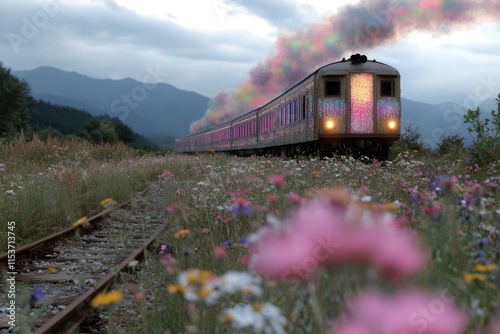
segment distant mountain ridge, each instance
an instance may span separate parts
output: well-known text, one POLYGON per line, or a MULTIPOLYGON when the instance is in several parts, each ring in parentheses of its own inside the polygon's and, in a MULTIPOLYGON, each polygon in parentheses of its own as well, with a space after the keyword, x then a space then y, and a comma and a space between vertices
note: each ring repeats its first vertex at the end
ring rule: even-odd
POLYGON ((167 83, 142 83, 129 78, 119 80, 103 79, 94 79, 75 72, 67 72, 51 67, 40 67, 34 70, 24 71, 12 71, 13 74, 25 80, 29 83, 33 97, 55 104, 64 105, 87 111, 93 115, 100 115, 107 114, 112 117, 118 117, 138 133, 149 136, 158 136, 162 135, 179 136, 188 134, 190 123, 202 117, 206 109, 209 98, 194 92, 183 91, 167 83))
MULTIPOLYGON (((112 117, 118 117, 135 131, 147 137, 172 136, 181 136, 189 133, 189 126, 192 122, 201 118, 206 111, 209 98, 195 92, 181 90, 169 84, 163 83, 142 83, 129 78, 120 80, 102 79, 94 79, 75 72, 68 72, 50 67, 40 67, 34 70, 24 71, 12 71, 13 74, 27 81, 30 85, 33 97, 55 104, 63 105, 87 111, 93 115, 100 115, 107 114, 112 117)), ((471 137, 467 131, 467 125, 463 123, 463 116, 468 109, 462 105, 451 102, 432 104, 414 101, 402 98, 402 132, 409 124, 413 129, 418 128, 422 135, 421 139, 428 147, 435 147, 443 134, 459 134, 465 137, 467 142, 471 142, 471 137)), ((482 112, 482 117, 490 117, 490 111, 496 108, 496 102, 492 99, 488 99, 473 108, 480 107, 482 112)))

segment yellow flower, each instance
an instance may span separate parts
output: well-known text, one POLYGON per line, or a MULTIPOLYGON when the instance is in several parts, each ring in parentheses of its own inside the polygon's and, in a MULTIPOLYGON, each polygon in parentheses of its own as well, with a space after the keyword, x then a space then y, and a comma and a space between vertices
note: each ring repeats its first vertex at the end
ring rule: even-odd
POLYGON ((259 313, 262 312, 263 308, 262 304, 258 303, 256 303, 252 305, 252 307, 254 311, 259 313))
POLYGON ((485 281, 487 277, 483 274, 473 273, 465 273, 463 274, 465 282, 470 283, 474 281, 474 280, 485 281))
POLYGON ((231 315, 227 313, 223 315, 222 321, 225 322, 230 323, 234 321, 234 317, 231 315))
POLYGON ((54 272, 56 269, 56 267, 54 266, 50 266, 46 269, 50 272, 54 272))
POLYGON ((397 204, 393 203, 387 203, 367 202, 359 202, 361 203, 357 203, 363 208, 378 211, 385 211, 393 213, 397 213, 398 209, 398 208, 397 204))
POLYGON ((87 216, 83 216, 85 217, 82 217, 76 221, 77 222, 72 223, 72 227, 76 227, 80 225, 84 224, 88 222, 87 216))
POLYGON ((107 292, 100 293, 95 297, 93 298, 91 302, 91 306, 94 308, 111 306, 120 302, 123 297, 123 294, 121 290, 117 289, 107 292))
POLYGON ((106 209, 116 205, 117 203, 111 198, 106 198, 100 202, 100 206, 106 209))
POLYGON ((172 284, 168 284, 167 287, 167 291, 172 294, 179 292, 179 293, 183 293, 187 291, 187 287, 182 285, 172 284))
POLYGON ((314 170, 310 173, 315 177, 319 177, 319 175, 318 171, 314 170))
POLYGON ((204 299, 208 297, 212 294, 213 291, 212 290, 207 288, 202 288, 204 289, 199 290, 197 294, 198 296, 199 297, 204 299))
POLYGON ((490 272, 497 268, 497 265, 495 264, 486 265, 480 264, 476 264, 473 268, 474 271, 483 272, 490 272))
POLYGON ((185 235, 189 235, 190 234, 190 230, 188 229, 184 229, 177 231, 174 236, 176 238, 178 238, 185 235))

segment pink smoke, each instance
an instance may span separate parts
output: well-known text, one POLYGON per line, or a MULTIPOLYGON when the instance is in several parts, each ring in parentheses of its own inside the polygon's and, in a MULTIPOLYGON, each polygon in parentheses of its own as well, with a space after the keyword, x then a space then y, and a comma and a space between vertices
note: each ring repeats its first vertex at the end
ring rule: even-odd
POLYGON ((452 28, 498 19, 500 15, 500 2, 492 0, 417 0, 413 1, 401 0, 363 0, 356 4, 344 6, 336 14, 326 18, 320 22, 293 33, 283 35, 276 42, 272 55, 258 63, 234 92, 221 92, 209 101, 208 109, 203 118, 192 123, 190 127, 191 132, 196 132, 232 119, 264 104, 304 78, 319 67, 347 56, 351 53, 363 52, 374 47, 388 44, 405 37, 411 31, 430 31, 437 34, 444 34, 452 28))

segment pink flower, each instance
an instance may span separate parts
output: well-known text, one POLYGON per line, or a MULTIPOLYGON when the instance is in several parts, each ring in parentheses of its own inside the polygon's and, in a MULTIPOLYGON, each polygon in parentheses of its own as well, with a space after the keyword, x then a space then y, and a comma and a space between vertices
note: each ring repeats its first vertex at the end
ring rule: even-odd
POLYGON ((209 229, 208 228, 204 228, 204 230, 203 228, 201 232, 204 234, 208 234, 209 233, 209 229))
POLYGON ((288 196, 289 200, 293 203, 301 205, 304 205, 305 203, 305 199, 300 197, 299 195, 293 192, 291 192, 288 196))
POLYGON ((377 245, 375 246, 370 260, 379 270, 387 276, 395 278, 405 276, 411 276, 416 274, 427 264, 428 256, 424 251, 420 250, 416 240, 415 235, 408 230, 398 229, 392 233, 388 231, 381 234, 377 239, 377 245))
POLYGON ((487 334, 496 334, 500 333, 500 314, 497 314, 497 315, 493 320, 489 327, 488 328, 487 334))
POLYGON ((221 246, 216 246, 214 250, 216 258, 220 259, 224 259, 226 257, 227 253, 225 248, 221 246))
POLYGON ((310 280, 315 278, 316 271, 319 267, 350 263, 364 263, 373 265, 382 273, 391 278, 414 275, 426 264, 427 255, 418 245, 415 235, 407 230, 395 227, 395 219, 387 220, 390 215, 373 215, 367 220, 367 215, 357 206, 354 211, 339 205, 333 205, 323 202, 313 202, 299 209, 280 230, 264 227, 257 233, 257 241, 250 245, 251 267, 264 276, 280 280, 293 277, 303 280, 310 280))
POLYGON ((276 187, 279 187, 283 185, 284 181, 284 177, 282 176, 277 175, 273 175, 269 177, 270 182, 276 187))
POLYGON ((177 261, 173 255, 169 254, 165 254, 162 258, 161 260, 162 264, 166 267, 167 272, 172 275, 176 273, 177 271, 177 261))
POLYGON ((311 279, 319 267, 334 253, 342 227, 343 213, 332 206, 315 203, 297 212, 288 226, 279 232, 266 226, 258 232, 259 238, 258 242, 250 245, 250 265, 263 275, 273 279, 284 279, 294 277, 301 279, 311 279))
POLYGON ((239 258, 239 262, 242 266, 247 267, 249 264, 249 257, 248 255, 244 255, 239 258))
POLYGON ((412 334, 459 334, 463 333, 468 323, 468 317, 466 313, 456 308, 453 303, 455 298, 448 289, 444 289, 438 294, 432 295, 425 291, 415 290, 400 291, 391 296, 384 295, 377 291, 369 291, 354 298, 350 304, 350 316, 333 324, 330 333, 341 334, 374 334, 378 333, 397 334, 401 333, 412 334))

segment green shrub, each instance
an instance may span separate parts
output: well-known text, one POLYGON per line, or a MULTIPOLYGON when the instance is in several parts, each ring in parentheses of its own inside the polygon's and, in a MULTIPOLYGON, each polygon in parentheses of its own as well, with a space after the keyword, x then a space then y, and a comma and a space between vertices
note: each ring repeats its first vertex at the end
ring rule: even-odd
POLYGON ((482 166, 486 165, 496 160, 500 146, 499 140, 500 138, 500 93, 496 99, 497 103, 497 110, 492 110, 491 113, 492 119, 486 118, 483 120, 480 119, 481 111, 479 107, 474 110, 469 109, 464 116, 464 122, 470 124, 467 129, 469 133, 475 133, 476 137, 473 142, 472 149, 472 158, 474 162, 482 166))
POLYGON ((440 142, 438 143, 437 152, 442 155, 450 154, 454 154, 458 153, 463 152, 464 148, 464 137, 457 134, 453 134, 455 135, 444 135, 440 138, 440 142))

